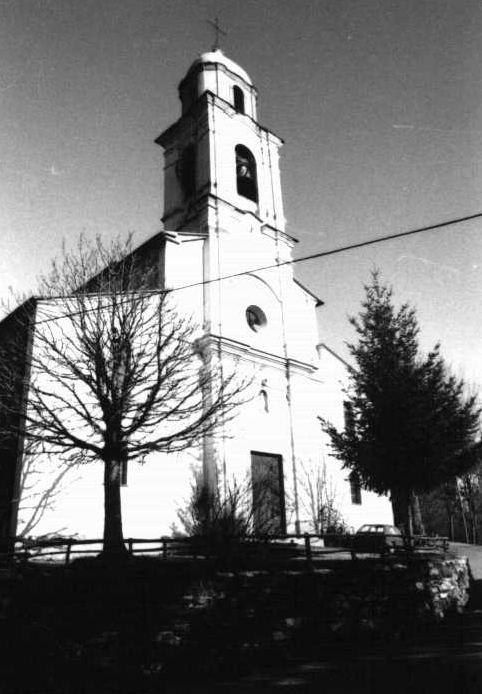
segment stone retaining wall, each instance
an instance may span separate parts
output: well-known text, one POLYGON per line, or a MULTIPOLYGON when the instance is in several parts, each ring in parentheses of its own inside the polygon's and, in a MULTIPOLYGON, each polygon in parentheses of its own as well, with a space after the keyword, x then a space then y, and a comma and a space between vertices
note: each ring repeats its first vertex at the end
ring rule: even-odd
POLYGON ((456 559, 430 558, 432 559, 381 565, 374 569, 371 579, 342 585, 334 592, 329 628, 334 632, 340 632, 347 635, 366 632, 376 635, 396 637, 416 631, 421 627, 434 624, 451 614, 460 613, 469 599, 470 569, 466 558, 456 559))
MULTIPOLYGON (((189 662, 189 676, 216 676, 244 672, 291 657, 315 657, 340 639, 348 650, 370 640, 413 639, 443 619, 462 610, 468 599, 470 572, 467 559, 413 558, 409 561, 365 561, 325 562, 326 569, 220 572, 193 563, 183 566, 159 562, 133 562, 130 568, 102 570, 95 562, 81 570, 72 565, 68 573, 28 567, 0 585, 0 629, 9 634, 12 647, 34 659, 31 672, 58 673, 94 681, 102 676, 109 683, 115 675, 157 689, 166 677, 181 678, 189 662)), ((3 663, 15 662, 13 655, 3 663)))
POLYGON ((159 657, 169 660, 179 649, 180 660, 174 656, 175 663, 187 657, 195 659, 202 671, 218 671, 224 665, 230 667, 276 660, 279 656, 315 654, 337 639, 355 643, 369 639, 385 640, 417 637, 448 616, 461 612, 469 597, 470 570, 466 559, 418 558, 409 562, 385 563, 347 562, 343 570, 281 571, 275 575, 261 571, 233 573, 219 573, 211 580, 195 586, 183 599, 184 603, 176 621, 158 633, 159 657))

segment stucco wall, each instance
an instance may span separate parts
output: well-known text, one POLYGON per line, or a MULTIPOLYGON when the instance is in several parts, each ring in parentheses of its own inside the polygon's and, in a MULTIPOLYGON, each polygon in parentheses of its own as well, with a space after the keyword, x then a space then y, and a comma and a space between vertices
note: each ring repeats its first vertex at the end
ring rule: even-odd
MULTIPOLYGON (((386 498, 362 491, 362 505, 352 504, 347 473, 333 457, 319 420, 321 416, 341 426, 343 419, 343 385, 346 378, 346 367, 328 352, 322 354, 318 371, 307 365, 303 367, 291 365, 288 374, 283 357, 282 318, 278 300, 273 291, 258 278, 248 276, 242 280, 242 292, 233 294, 225 304, 223 329, 235 342, 224 342, 222 348, 225 376, 232 371, 251 382, 242 405, 234 420, 216 432, 211 449, 217 465, 221 490, 235 483, 249 487, 252 451, 281 456, 283 465, 287 530, 295 530, 296 505, 302 531, 311 529, 312 516, 306 497, 308 475, 316 475, 321 468, 326 469, 333 502, 347 525, 356 529, 364 522, 392 522, 391 506, 386 498), (257 300, 267 308, 271 324, 265 335, 251 335, 241 308, 238 313, 226 310, 237 296, 244 302, 257 300)), ((51 498, 30 534, 39 535, 55 533, 85 537, 101 536, 103 523, 103 468, 101 462, 71 467, 65 472, 60 457, 43 454, 34 461, 20 504, 18 532, 22 532, 32 515, 32 503, 50 493, 51 498)), ((125 536, 155 537, 170 533, 173 523, 178 523, 177 513, 189 500, 193 466, 200 468, 200 447, 177 455, 151 454, 144 464, 129 462, 127 487, 122 489, 122 496, 125 536)), ((39 311, 39 319, 62 312, 62 304, 49 302, 39 311)), ((184 305, 192 308, 203 294, 199 289, 184 294, 184 305)), ((199 258, 200 244, 190 244, 195 257, 199 258)), ((57 321, 57 330, 67 330, 65 322, 57 321)), ((306 330, 311 336, 311 321, 306 330)))

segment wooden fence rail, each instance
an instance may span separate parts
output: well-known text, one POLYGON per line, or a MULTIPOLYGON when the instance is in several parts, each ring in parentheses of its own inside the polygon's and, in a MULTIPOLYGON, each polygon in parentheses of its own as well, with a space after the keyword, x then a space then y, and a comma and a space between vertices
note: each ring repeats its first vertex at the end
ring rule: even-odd
MULTIPOLYGON (((345 547, 339 547, 342 535, 322 534, 291 534, 275 536, 258 536, 252 535, 237 539, 245 548, 258 547, 270 553, 290 553, 303 556, 311 563, 313 552, 336 553, 348 551, 345 538, 345 547), (330 547, 322 547, 325 539, 329 541, 330 547)), ((9 554, 18 559, 52 557, 64 555, 65 564, 69 564, 74 555, 82 555, 97 554, 102 550, 103 539, 51 538, 15 538, 14 542, 15 550, 9 554)), ((149 553, 161 556, 164 561, 171 557, 185 557, 198 558, 212 556, 215 552, 211 543, 204 538, 196 537, 175 537, 164 536, 156 538, 125 538, 126 550, 132 555, 149 553)), ((225 544, 229 544, 228 537, 225 544)))
MULTIPOLYGON (((355 534, 327 533, 320 534, 306 533, 267 536, 252 535, 241 538, 234 538, 246 549, 259 549, 271 556, 280 556, 303 558, 308 566, 312 566, 314 558, 329 555, 349 552, 355 558, 354 543, 355 534)), ((24 559, 64 556, 64 562, 67 566, 75 555, 90 555, 99 553, 103 545, 103 539, 59 538, 14 538, 10 543, 13 551, 3 554, 3 558, 24 559)), ((216 549, 206 538, 194 537, 174 537, 163 536, 156 538, 125 538, 126 550, 132 555, 145 554, 149 553, 159 556, 164 560, 175 557, 196 559, 213 557, 216 553, 216 549)), ((417 536, 405 539, 404 547, 399 549, 406 552, 425 551, 446 551, 448 547, 448 538, 442 537, 417 536)), ((225 538, 225 546, 229 546, 229 538, 225 538)))

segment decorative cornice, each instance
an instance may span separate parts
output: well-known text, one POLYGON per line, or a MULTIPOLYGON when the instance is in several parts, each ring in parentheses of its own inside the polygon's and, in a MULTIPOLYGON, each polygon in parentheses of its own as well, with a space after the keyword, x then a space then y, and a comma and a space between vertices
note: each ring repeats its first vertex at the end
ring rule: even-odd
POLYGON ((291 247, 295 247, 293 246, 300 241, 283 231, 278 228, 266 223, 262 223, 261 232, 266 235, 273 239, 274 239, 278 236, 291 247))
POLYGON ((256 95, 258 94, 256 87, 245 79, 239 74, 230 70, 227 66, 220 62, 216 62, 204 62, 195 64, 191 67, 186 75, 179 84, 178 91, 180 96, 182 88, 198 74, 205 70, 214 71, 218 70, 224 73, 242 83, 245 89, 256 95))
MULTIPOLYGON (((227 108, 235 114, 237 113, 232 104, 209 90, 205 90, 198 98, 187 112, 181 116, 178 120, 161 133, 153 142, 165 148, 167 147, 170 139, 180 126, 196 116, 196 111, 200 110, 208 101, 214 104, 227 108)), ((242 114, 243 118, 250 120, 255 128, 260 130, 268 134, 271 140, 275 142, 278 146, 284 145, 284 140, 272 131, 262 125, 247 114, 242 114)))
MULTIPOLYGON (((298 242, 298 240, 277 228, 264 222, 259 215, 250 210, 242 209, 225 199, 210 192, 203 192, 190 202, 190 207, 189 214, 183 223, 187 223, 195 218, 206 204, 215 206, 217 202, 223 204, 239 213, 249 215, 255 218, 260 223, 260 232, 273 239, 277 236, 291 248, 298 242)), ((185 206, 183 205, 171 210, 160 219, 163 223, 170 218, 185 212, 185 206)))
POLYGON ((253 361, 261 361, 264 363, 268 362, 285 370, 287 366, 295 372, 313 374, 317 371, 317 366, 310 363, 289 357, 287 358, 282 355, 270 352, 254 347, 250 344, 236 340, 235 339, 210 333, 207 337, 212 339, 217 345, 221 344, 221 348, 225 351, 237 356, 242 356, 253 361))

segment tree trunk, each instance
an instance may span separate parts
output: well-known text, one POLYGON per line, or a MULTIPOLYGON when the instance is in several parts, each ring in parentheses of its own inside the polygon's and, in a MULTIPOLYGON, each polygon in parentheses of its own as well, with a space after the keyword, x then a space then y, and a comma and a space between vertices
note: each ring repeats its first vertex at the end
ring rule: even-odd
POLYGON ((410 502, 412 513, 413 524, 413 528, 414 534, 423 535, 425 534, 425 530, 423 522, 420 504, 419 497, 415 492, 411 492, 410 497, 410 502))
POLYGON ((410 496, 407 496, 406 507, 407 511, 406 512, 407 516, 406 525, 406 533, 408 536, 410 543, 414 535, 413 513, 413 509, 410 496))
POLYGON ((447 511, 449 523, 449 535, 451 542, 455 541, 454 517, 454 515, 451 511, 447 511))
POLYGON ((391 495, 392 508, 394 517, 394 524, 401 529, 407 531, 407 505, 405 496, 401 493, 392 492, 391 495))
POLYGON ((468 545, 469 543, 469 535, 466 517, 463 507, 461 511, 462 515, 463 525, 464 529, 465 541, 468 545))
POLYGON ((461 511, 464 529, 466 543, 469 544, 469 536, 466 517, 464 509, 464 501, 461 493, 460 488, 457 484, 457 488, 459 500, 461 511))
POLYGON ((415 534, 424 534, 424 529, 419 499, 417 495, 412 490, 408 490, 392 494, 392 506, 394 514, 394 519, 395 525, 404 531, 406 535, 410 538, 415 534))
POLYGON ((123 538, 120 485, 121 473, 121 463, 118 461, 105 461, 104 474, 104 526, 103 549, 102 555, 108 557, 121 557, 127 554, 123 538))
POLYGON ((395 493, 392 492, 391 497, 394 516, 394 524, 404 532, 410 538, 413 534, 413 523, 411 501, 411 493, 407 491, 399 491, 395 493))

